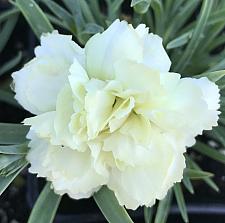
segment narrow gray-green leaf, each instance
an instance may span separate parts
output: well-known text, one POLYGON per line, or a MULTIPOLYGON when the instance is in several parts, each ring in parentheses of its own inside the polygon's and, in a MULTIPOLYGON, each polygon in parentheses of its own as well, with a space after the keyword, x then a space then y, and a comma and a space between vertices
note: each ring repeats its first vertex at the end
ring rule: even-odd
POLYGON ((185 175, 186 173, 188 177, 193 180, 197 180, 205 178, 213 177, 214 176, 213 173, 208 172, 200 170, 186 168, 185 171, 185 175))
MULTIPOLYGON (((187 165, 191 168, 194 169, 202 171, 202 170, 197 163, 194 162, 190 157, 186 156, 187 165)), ((203 181, 210 187, 217 192, 219 192, 219 190, 218 186, 214 183, 212 179, 208 178, 202 178, 203 181)))
POLYGON ((27 165, 26 163, 25 165, 21 167, 18 171, 15 172, 11 175, 6 177, 4 176, 0 176, 0 196, 10 184, 15 178, 27 165))
POLYGON ((166 47, 167 49, 171 49, 180 47, 184 45, 191 39, 192 35, 192 31, 188 32, 176 38, 168 43, 166 47))
POLYGON ((153 209, 150 207, 144 207, 144 215, 145 223, 151 223, 152 222, 153 214, 153 209))
POLYGON ((182 72, 187 66, 193 55, 198 46, 200 41, 201 41, 201 37, 205 29, 206 24, 208 19, 213 5, 213 1, 211 0, 204 0, 202 4, 200 15, 196 26, 193 32, 193 34, 191 39, 188 45, 179 61, 176 65, 174 69, 176 71, 182 72))
POLYGON ((18 19, 18 14, 16 14, 14 15, 9 18, 8 19, 4 24, 3 27, 0 32, 0 40, 1 38, 0 45, 0 53, 2 52, 10 37, 13 31, 18 19))
POLYGON ((28 146, 26 142, 25 144, 15 145, 4 146, 0 146, 0 154, 8 154, 10 155, 15 154, 19 154, 23 155, 27 154, 28 150, 28 146))
POLYGON ((7 103, 13 106, 21 108, 21 107, 16 100, 15 101, 14 94, 11 92, 10 92, 3 90, 0 89, 0 101, 7 103))
POLYGON ((15 8, 5 11, 1 12, 0 19, 0 23, 1 23, 6 20, 12 16, 17 15, 15 14, 19 14, 19 10, 15 8))
POLYGON ((211 133, 212 134, 214 134, 218 141, 225 147, 225 128, 221 126, 218 126, 214 128, 213 129, 211 133))
POLYGON ((124 208, 125 207, 120 206, 113 192, 110 190, 105 186, 103 186, 99 191, 94 194, 94 199, 101 211, 109 223, 133 223, 133 222, 129 216, 124 208))
POLYGON ((86 1, 79 1, 80 6, 85 19, 87 23, 94 23, 96 22, 91 10, 89 6, 86 1))
POLYGON ((14 67, 21 61, 22 57, 22 53, 21 52, 17 52, 19 53, 13 58, 7 62, 5 64, 1 65, 0 70, 0 76, 4 74, 9 71, 14 67))
POLYGON ((173 187, 176 199, 178 206, 179 209, 182 217, 185 223, 186 221, 186 223, 189 222, 187 212, 187 210, 183 194, 182 189, 180 183, 176 183, 173 187))
POLYGON ((30 216, 28 220, 28 223, 52 223, 54 219, 55 215, 61 199, 61 196, 54 193, 54 192, 51 188, 50 183, 47 183, 39 196, 33 208, 30 216))
POLYGON ((61 20, 61 23, 63 23, 68 27, 69 27, 71 32, 74 34, 76 33, 76 30, 74 21, 72 15, 66 10, 57 3, 51 0, 42 0, 42 1, 54 14, 55 15, 61 20))
POLYGON ((173 10, 169 11, 169 15, 174 17, 173 18, 173 19, 168 21, 168 27, 164 36, 163 40, 167 43, 167 41, 174 37, 179 29, 184 26, 184 25, 196 9, 198 7, 200 0, 190 0, 188 1, 180 0, 173 3, 173 10), (184 2, 182 5, 182 1, 184 2), (182 11, 181 9, 182 7, 182 11))
POLYGON ((197 141, 197 142, 193 148, 192 146, 192 148, 200 153, 213 159, 224 164, 225 164, 225 155, 218 151, 214 148, 212 148, 209 146, 205 144, 200 142, 201 141, 197 141))
POLYGON ((194 76, 194 78, 197 78, 206 77, 210 80, 214 82, 217 82, 218 81, 225 76, 225 70, 219 70, 221 71, 208 72, 198 75, 194 76))
POLYGON ((42 33, 52 32, 53 30, 53 28, 51 24, 46 16, 39 6, 36 4, 34 0, 16 0, 15 3, 15 4, 20 10, 24 16, 34 32, 38 38, 40 37, 42 33))
POLYGON ((9 176, 24 166, 28 164, 28 162, 23 156, 23 158, 16 160, 3 169, 1 170, 0 171, 0 175, 3 176, 7 176, 5 177, 9 176))
POLYGON ((71 32, 71 30, 69 26, 63 23, 62 22, 61 20, 52 15, 48 13, 45 13, 45 14, 51 23, 58 26, 59 27, 71 32))
POLYGON ((166 223, 169 212, 171 206, 172 196, 172 190, 169 190, 166 197, 163 200, 159 201, 159 202, 156 214, 154 223, 166 223))
POLYGON ((29 129, 29 126, 25 126, 21 124, 16 124, 4 123, 0 123, 0 144, 17 144, 24 143, 26 140, 26 135, 29 129))
POLYGON ((15 161, 21 159, 22 157, 23 156, 17 155, 12 155, 4 154, 0 154, 0 170, 6 167, 15 161))
POLYGON ((73 14, 74 19, 76 26, 77 31, 76 29, 77 34, 82 30, 83 30, 86 23, 84 18, 82 10, 81 3, 85 1, 75 0, 63 0, 63 2, 71 13, 73 14))
POLYGON ((134 7, 134 10, 138 13, 143 14, 147 12, 150 6, 151 2, 151 0, 132 0, 131 3, 131 7, 134 7))
POLYGON ((182 181, 186 189, 192 194, 194 194, 194 189, 192 184, 189 178, 185 173, 182 180, 182 181))
POLYGON ((79 39, 83 45, 84 44, 85 44, 91 36, 97 33, 104 31, 104 28, 96 24, 92 23, 87 23, 84 28, 84 30, 82 30, 78 35, 79 39))

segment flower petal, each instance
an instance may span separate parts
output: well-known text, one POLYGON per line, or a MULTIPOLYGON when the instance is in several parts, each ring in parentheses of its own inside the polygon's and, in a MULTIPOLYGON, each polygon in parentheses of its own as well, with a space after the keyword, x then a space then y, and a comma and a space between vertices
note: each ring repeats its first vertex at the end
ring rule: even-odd
POLYGON ((114 71, 113 66, 116 61, 123 59, 128 59, 136 61, 141 61, 143 56, 143 51, 140 39, 133 28, 126 23, 128 22, 116 20, 108 29, 101 34, 97 34, 90 39, 87 43, 85 47, 86 59, 86 66, 88 73, 89 77, 97 78, 103 80, 108 80, 114 78, 114 71))
POLYGON ((185 167, 185 160, 183 155, 181 152, 177 152, 182 149, 174 148, 177 144, 175 140, 174 143, 171 143, 171 139, 166 137, 158 133, 154 135, 153 143, 149 149, 151 154, 148 164, 144 163, 144 165, 127 166, 127 167, 121 170, 117 168, 114 168, 111 173, 110 179, 108 185, 108 187, 114 191, 117 198, 120 204, 125 206, 130 209, 134 210, 140 206, 152 206, 155 202, 156 199, 162 199, 166 196, 167 192, 172 186, 176 182, 180 182, 183 176, 183 170, 185 167))
POLYGON ((151 33, 146 36, 144 36, 144 47, 143 45, 144 53, 143 51, 144 56, 143 63, 153 69, 159 70, 161 72, 168 72, 170 68, 171 64, 171 62, 162 44, 162 38, 161 38, 157 35, 151 33))
POLYGON ((62 195, 66 193, 70 196, 75 199, 88 198, 104 184, 108 181, 107 176, 101 175, 96 172, 94 168, 93 163, 92 157, 90 151, 86 150, 85 152, 79 152, 66 147, 62 148, 59 146, 54 146, 50 145, 48 141, 35 136, 29 135, 32 140, 30 144, 31 149, 26 157, 31 164, 29 171, 33 173, 38 173, 38 176, 45 177, 52 182, 55 192, 62 195))
POLYGON ((58 94, 60 90, 64 85, 67 81, 67 77, 69 74, 69 68, 73 61, 75 57, 83 64, 83 50, 76 44, 71 40, 71 36, 67 36, 61 35, 56 32, 54 32, 41 37, 41 46, 38 46, 35 50, 36 58, 35 58, 21 69, 20 71, 14 72, 12 76, 14 80, 14 89, 16 93, 15 97, 24 108, 34 114, 38 114, 46 112, 55 110, 56 100, 58 94))

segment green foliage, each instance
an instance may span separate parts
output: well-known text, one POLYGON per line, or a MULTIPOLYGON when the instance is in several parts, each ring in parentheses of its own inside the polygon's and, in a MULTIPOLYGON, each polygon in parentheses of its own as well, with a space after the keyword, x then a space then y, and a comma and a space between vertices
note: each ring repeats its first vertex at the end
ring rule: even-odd
POLYGON ((131 7, 134 7, 134 10, 138 13, 143 14, 147 12, 150 6, 151 2, 151 0, 132 0, 131 3, 131 7))
POLYGON ((17 22, 18 18, 18 14, 16 13, 11 13, 11 14, 7 16, 9 17, 4 24, 2 29, 0 31, 0 37, 1 41, 0 42, 0 53, 2 52, 10 37, 17 22))
POLYGON ((35 2, 34 0, 15 0, 14 4, 22 13, 26 19, 30 26, 33 30, 37 37, 40 37, 42 33, 52 32, 53 28, 51 24, 46 16, 41 9, 35 2))
POLYGON ((172 197, 173 195, 172 190, 169 190, 166 196, 163 200, 159 201, 159 203, 157 209, 155 218, 154 223, 166 223, 168 216, 171 205, 172 197))
MULTIPOLYGON (((190 157, 186 156, 187 166, 193 170, 194 168, 196 171, 200 171, 201 174, 202 170, 196 162, 194 161, 190 157)), ((202 180, 210 187, 217 192, 219 191, 219 190, 218 186, 214 183, 212 179, 208 178, 210 177, 211 173, 208 174, 209 177, 202 177, 202 180)), ((203 174, 204 176, 204 173, 203 174)), ((207 173, 206 174, 207 176, 207 173)))
POLYGON ((55 194, 51 187, 50 183, 47 183, 39 196, 32 210, 31 214, 29 218, 28 223, 39 223, 37 222, 46 223, 52 223, 54 219, 57 209, 61 200, 61 196, 55 194))
POLYGON ((178 206, 181 213, 183 219, 185 223, 189 222, 187 212, 186 206, 183 193, 182 190, 182 189, 179 183, 176 183, 173 188, 174 190, 174 192, 178 206))
POLYGON ((26 140, 26 135, 29 129, 29 127, 21 124, 16 124, 4 123, 0 123, 0 144, 17 144, 24 143, 26 140))
POLYGON ((6 73, 13 68, 21 61, 22 57, 22 53, 21 52, 17 52, 19 53, 13 58, 4 64, 2 66, 0 69, 0 76, 6 73))
POLYGON ((187 174, 184 173, 184 174, 182 182, 187 190, 192 194, 194 194, 194 189, 190 179, 187 175, 187 174))
MULTIPOLYGON (((198 141, 193 148, 195 150, 202 154, 211 158, 214 160, 215 160, 224 164, 225 164, 225 155, 220 152, 214 148, 212 148, 209 146, 199 141, 198 141)), ((217 133, 218 129, 216 132, 217 133)), ((224 140, 224 135, 223 137, 224 140)), ((224 134, 224 132, 222 133, 224 134)), ((215 131, 214 132, 215 134, 215 131)), ((217 138, 217 135, 216 136, 217 138)))
POLYGON ((28 147, 27 143, 23 143, 25 144, 13 145, 0 146, 0 154, 13 155, 26 155, 28 151, 28 147))
POLYGON ((153 209, 150 207, 146 208, 148 207, 144 207, 144 217, 145 223, 151 223, 153 218, 153 209))
POLYGON ((197 48, 200 43, 202 37, 201 36, 205 29, 206 25, 208 19, 212 8, 213 2, 210 0, 204 0, 202 6, 200 15, 195 28, 188 44, 186 49, 184 51, 181 58, 180 59, 176 64, 175 62, 174 70, 179 72, 183 72, 186 67, 191 59, 197 48))
POLYGON ((27 163, 25 163, 22 167, 15 172, 14 172, 11 174, 7 176, 0 176, 0 196, 10 184, 16 177, 27 165, 27 163))
POLYGON ((42 1, 51 11, 59 20, 59 24, 63 23, 66 28, 73 34, 75 35, 76 33, 76 29, 74 20, 72 14, 70 14, 67 10, 62 7, 57 3, 51 0, 42 0, 42 1))
POLYGON ((187 168, 185 170, 185 174, 191 179, 193 180, 197 180, 206 178, 213 177, 213 174, 209 172, 199 170, 195 169, 191 169, 187 168))
POLYGON ((103 186, 99 191, 94 194, 94 199, 98 206, 109 223, 131 223, 133 222, 129 216, 126 211, 118 202, 113 192, 110 190, 105 186, 103 186))

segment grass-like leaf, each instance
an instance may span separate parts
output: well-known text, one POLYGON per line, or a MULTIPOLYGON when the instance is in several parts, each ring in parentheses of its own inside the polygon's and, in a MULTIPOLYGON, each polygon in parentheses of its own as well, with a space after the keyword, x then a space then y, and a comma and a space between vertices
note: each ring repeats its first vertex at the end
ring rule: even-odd
POLYGON ((205 144, 200 142, 201 141, 197 141, 197 142, 193 148, 192 146, 192 148, 200 153, 213 159, 224 164, 225 164, 225 155, 221 153, 214 148, 212 148, 209 146, 205 144))
POLYGON ((24 166, 23 166, 18 170, 9 176, 5 177, 7 176, 0 176, 0 196, 10 184, 15 178, 27 165, 28 164, 24 164, 24 166))
MULTIPOLYGON (((214 136, 225 148, 225 128, 221 126, 218 126, 212 129, 214 130, 210 133, 213 135, 214 135, 214 136)), ((221 156, 222 158, 222 155, 221 156)))
POLYGON ((0 23, 1 23, 6 20, 12 16, 19 14, 19 10, 15 8, 13 8, 6 11, 2 12, 1 11, 0 19, 0 23))
MULTIPOLYGON (((0 89, 0 101, 7 103, 13 106, 21 108, 21 107, 16 100, 15 101, 14 94, 11 92, 10 92, 3 90, 0 89)), ((1 141, 0 143, 1 145, 1 141)))
POLYGON ((12 155, 0 154, 0 170, 7 167, 9 165, 15 161, 20 159, 23 157, 19 155, 12 155))
MULTIPOLYGON (((186 159, 188 167, 190 167, 190 168, 202 171, 202 170, 197 163, 194 162, 190 157, 186 156, 186 159)), ((217 192, 219 192, 219 188, 218 187, 213 181, 211 178, 202 178, 203 181, 210 187, 217 192)))
POLYGON ((28 164, 28 162, 23 156, 23 158, 16 160, 3 169, 1 171, 0 169, 0 174, 1 176, 5 176, 7 177, 9 176, 24 166, 28 164))
POLYGON ((51 188, 50 183, 47 183, 39 196, 32 210, 31 214, 29 218, 28 223, 52 223, 54 219, 55 215, 61 199, 61 196, 54 193, 54 192, 51 188))
POLYGON ((0 40, 1 38, 0 45, 0 53, 1 53, 8 41, 11 35, 11 34, 13 31, 18 19, 18 14, 13 14, 15 15, 11 15, 6 22, 5 22, 3 27, 0 32, 0 40))
POLYGON ((56 16, 60 19, 61 23, 64 23, 70 30, 75 36, 76 32, 76 29, 74 20, 71 14, 57 3, 51 0, 42 0, 42 1, 54 14, 56 16))
POLYGON ((164 31, 165 25, 164 23, 165 19, 163 15, 164 15, 164 8, 162 2, 159 0, 152 0, 151 4, 151 8, 153 9, 155 21, 155 28, 154 32, 159 35, 162 36, 164 31))
POLYGON ((17 154, 22 155, 26 155, 28 151, 28 147, 27 143, 23 143, 25 144, 16 145, 2 146, 0 146, 0 154, 3 154, 14 155, 12 154, 19 155, 17 154))
POLYGON ((176 183, 173 188, 176 199, 178 206, 179 209, 182 217, 185 223, 186 221, 186 223, 189 222, 187 212, 187 210, 183 194, 182 189, 180 183, 176 183))
POLYGON ((194 78, 197 78, 206 77, 210 80, 214 82, 216 82, 223 78, 225 75, 225 70, 218 70, 220 71, 208 72, 198 75, 194 76, 194 78))
MULTIPOLYGON (((175 16, 172 21, 169 22, 169 27, 168 27, 164 36, 164 40, 167 44, 169 38, 174 37, 177 32, 187 21, 196 9, 199 4, 200 0, 188 0, 190 1, 186 1, 185 4, 182 5, 182 10, 179 10, 180 5, 177 3, 173 3, 174 6, 173 9, 175 16), (176 9, 174 9, 175 7, 176 5, 176 9)), ((180 4, 182 4, 182 2, 181 0, 177 2, 181 2, 180 4)), ((187 36, 191 36, 186 34, 185 34, 187 36)))
POLYGON ((80 31, 78 35, 78 37, 83 45, 84 44, 85 44, 91 36, 97 33, 104 31, 104 28, 94 23, 87 23, 84 28, 84 30, 80 31))
POLYGON ((172 196, 172 190, 169 190, 166 197, 163 200, 159 201, 158 207, 157 209, 155 218, 154 223, 166 223, 169 212, 171 206, 172 196))
POLYGON ((53 28, 51 24, 46 16, 41 9, 35 2, 34 0, 16 0, 14 4, 17 6, 24 16, 32 29, 38 38, 40 37, 42 33, 52 32, 53 30, 53 28))
POLYGON ((177 48, 183 46, 191 39, 192 35, 193 32, 191 31, 189 32, 188 32, 178 37, 177 37, 168 43, 166 47, 168 50, 171 49, 177 48))
POLYGON ((21 61, 22 57, 22 53, 20 51, 15 57, 8 61, 0 67, 0 76, 4 74, 9 71, 14 67, 21 61))
POLYGON ((205 29, 206 24, 208 19, 213 5, 213 1, 209 0, 204 0, 202 4, 200 15, 195 29, 194 29, 192 37, 188 45, 179 61, 176 65, 173 70, 176 71, 182 72, 187 66, 193 55, 199 44, 201 40, 201 37, 205 29))
POLYGON ((105 186, 103 186, 98 192, 94 194, 94 199, 101 211, 109 223, 133 223, 133 222, 129 216, 124 208, 125 207, 120 206, 113 192, 110 190, 105 186))
POLYGON ((144 217, 145 223, 151 223, 152 222, 153 214, 153 209, 150 207, 144 207, 144 217))
POLYGON ((186 175, 191 179, 194 180, 198 180, 211 177, 215 176, 212 174, 214 173, 212 173, 205 171, 193 169, 186 168, 185 171, 186 175))
POLYGON ((194 194, 194 189, 190 179, 185 173, 182 180, 182 182, 187 190, 192 194, 194 194))
POLYGON ((138 13, 143 14, 147 12, 150 6, 151 2, 151 0, 132 0, 131 3, 131 7, 134 7, 134 10, 138 13))
POLYGON ((16 124, 4 123, 0 123, 0 144, 17 144, 24 143, 26 140, 26 135, 29 129, 29 127, 21 124, 16 124))

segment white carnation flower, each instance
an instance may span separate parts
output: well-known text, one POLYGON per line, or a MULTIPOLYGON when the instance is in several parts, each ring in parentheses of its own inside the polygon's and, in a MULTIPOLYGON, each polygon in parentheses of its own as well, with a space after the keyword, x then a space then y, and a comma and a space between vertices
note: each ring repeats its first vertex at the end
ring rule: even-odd
POLYGON ((103 185, 107 185, 115 194, 120 204, 132 209, 142 205, 150 206, 154 204, 157 199, 163 199, 174 183, 181 181, 185 164, 184 154, 187 146, 193 145, 196 136, 206 129, 208 130, 217 125, 219 110, 219 91, 217 86, 206 78, 197 79, 187 78, 181 78, 179 74, 169 72, 171 63, 162 45, 162 40, 159 36, 148 33, 148 29, 142 24, 135 29, 124 21, 116 20, 103 34, 97 34, 90 39, 83 50, 76 45, 69 37, 53 32, 42 37, 41 45, 35 49, 36 57, 21 70, 13 74, 16 95, 16 99, 29 111, 38 115, 25 120, 25 124, 31 126, 27 137, 31 140, 29 145, 31 149, 27 157, 31 164, 30 171, 51 181, 56 193, 61 194, 67 193, 71 197, 77 199, 89 197, 103 185))

